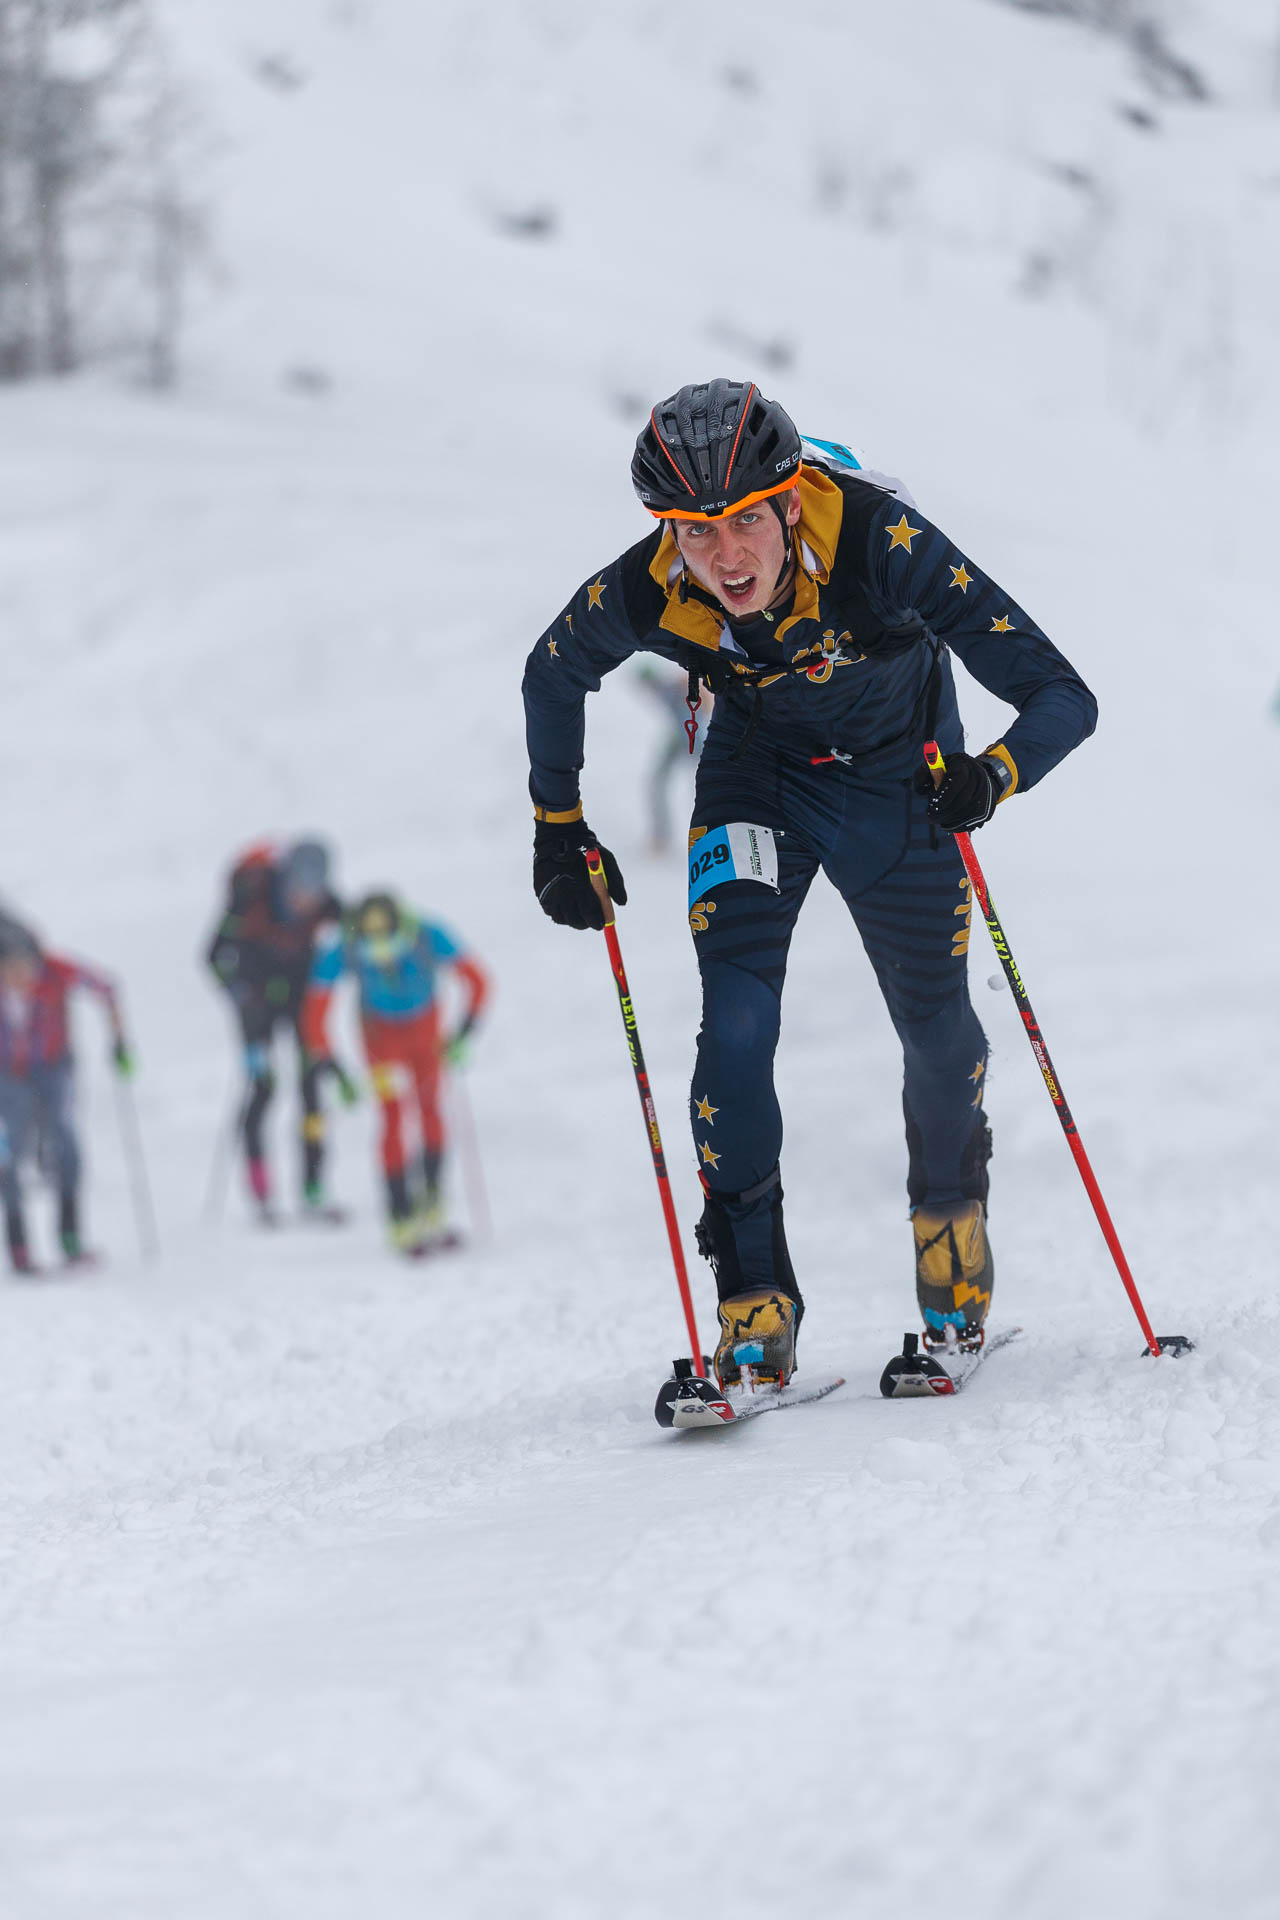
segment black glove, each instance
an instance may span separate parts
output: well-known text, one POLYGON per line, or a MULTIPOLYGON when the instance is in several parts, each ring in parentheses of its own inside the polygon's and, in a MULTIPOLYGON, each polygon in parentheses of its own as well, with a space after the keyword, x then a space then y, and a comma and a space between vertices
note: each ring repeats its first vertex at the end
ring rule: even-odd
POLYGON ((989 821, 1004 790, 1005 776, 1001 764, 990 755, 971 756, 960 751, 949 755, 942 781, 935 790, 932 773, 922 765, 914 775, 913 784, 917 792, 928 794, 928 812, 944 830, 954 833, 972 831, 989 821))
POLYGON ((604 928, 604 916, 601 902, 593 887, 584 856, 585 849, 598 848, 608 891, 615 904, 626 904, 627 897, 625 885, 615 859, 581 819, 566 825, 535 821, 534 842, 533 887, 544 912, 556 923, 582 930, 604 928))

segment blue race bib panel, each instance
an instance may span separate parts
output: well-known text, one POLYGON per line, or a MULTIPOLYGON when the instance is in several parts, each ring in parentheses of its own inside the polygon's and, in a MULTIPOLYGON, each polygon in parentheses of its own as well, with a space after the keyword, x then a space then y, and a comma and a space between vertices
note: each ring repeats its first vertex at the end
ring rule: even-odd
POLYGON ((734 823, 709 829, 696 839, 689 850, 689 905, 691 909, 711 889, 730 880, 752 880, 778 891, 777 848, 773 829, 747 823, 734 823))

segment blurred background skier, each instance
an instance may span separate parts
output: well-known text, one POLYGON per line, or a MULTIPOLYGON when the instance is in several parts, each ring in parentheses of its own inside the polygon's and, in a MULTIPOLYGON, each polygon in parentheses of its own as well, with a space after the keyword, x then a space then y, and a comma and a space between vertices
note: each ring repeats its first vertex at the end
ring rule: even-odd
MULTIPOLYGON (((534 820, 533 888, 545 913, 577 929, 604 924, 582 851, 600 844, 585 823, 579 790, 586 692, 637 649, 665 656, 709 683, 717 696, 697 779, 690 846, 689 916, 702 982, 704 1007, 689 1111, 705 1201, 697 1239, 716 1276, 721 1331, 714 1365, 722 1385, 738 1383, 744 1363, 781 1385, 791 1373, 803 1302, 786 1243, 780 1163, 783 1124, 772 1077, 788 951, 797 915, 819 869, 847 902, 903 1048, 908 1177, 917 1298, 928 1344, 981 1344, 994 1275, 985 1222, 991 1140, 983 1105, 988 1046, 969 999, 966 972, 972 897, 953 833, 980 828, 1009 797, 1032 787, 1094 729, 1097 705, 1087 687, 1026 613, 899 493, 834 442, 803 441, 788 414, 748 382, 717 380, 686 386, 654 408, 635 445, 631 481, 658 527, 579 590, 529 654, 524 683, 534 820), (976 756, 966 752, 947 649, 1018 715, 1005 735, 976 756), (936 792, 922 762, 928 738, 940 742, 948 770, 936 792)), ((611 852, 599 847, 610 895, 625 904, 625 885, 611 852)))
POLYGON ((330 856, 326 844, 317 838, 304 838, 282 847, 268 841, 254 846, 239 858, 230 876, 225 910, 207 952, 208 963, 233 1004, 242 1040, 246 1085, 237 1123, 252 1203, 264 1224, 275 1223, 274 1187, 264 1139, 264 1123, 276 1087, 272 1047, 277 1028, 284 1027, 296 1044, 301 1113, 300 1164, 303 1216, 336 1224, 343 1214, 327 1200, 324 1179, 326 1131, 320 1084, 327 1073, 335 1076, 344 1100, 356 1097, 350 1082, 328 1053, 323 1061, 308 1055, 299 1023, 318 933, 339 921, 342 907, 330 887, 330 856))
POLYGON ((697 727, 690 742, 690 724, 695 715, 704 720, 711 700, 696 681, 691 684, 689 676, 645 660, 635 672, 635 681, 653 700, 663 715, 663 724, 646 783, 649 855, 659 858, 673 846, 671 787, 680 780, 682 770, 695 771, 705 735, 702 727, 697 727))
POLYGON ((324 1063, 329 1057, 328 1016, 334 989, 347 973, 357 981, 362 1039, 382 1114, 381 1155, 392 1243, 400 1251, 416 1257, 457 1241, 445 1228, 441 1177, 447 1137, 442 1101, 442 1065, 458 1066, 490 992, 486 971, 444 929, 411 913, 394 894, 383 890, 366 895, 339 930, 331 930, 316 947, 303 1014, 303 1036, 310 1055, 324 1063), (462 991, 463 1004, 449 1035, 443 1031, 440 989, 443 975, 451 975, 462 991))
POLYGON ((17 1274, 37 1272, 30 1250, 20 1182, 21 1164, 28 1151, 38 1148, 39 1163, 56 1191, 58 1236, 64 1261, 71 1267, 93 1260, 83 1243, 80 1200, 82 1159, 73 1116, 74 1068, 70 1045, 68 997, 77 987, 91 992, 104 1007, 110 1030, 114 1070, 127 1078, 133 1066, 115 984, 101 972, 44 950, 29 929, 6 916, 0 918, 0 1194, 3 1198, 7 1246, 12 1267, 17 1274))

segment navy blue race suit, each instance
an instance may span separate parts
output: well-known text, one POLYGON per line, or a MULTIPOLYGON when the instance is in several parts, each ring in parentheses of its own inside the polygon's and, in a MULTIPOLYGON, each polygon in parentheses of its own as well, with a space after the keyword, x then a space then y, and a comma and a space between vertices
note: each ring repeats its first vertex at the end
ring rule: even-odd
POLYGON ((989 690, 1018 710, 1012 726, 990 749, 1009 775, 1003 799, 1032 787, 1095 727, 1097 703, 1081 679, 1025 612, 920 513, 871 482, 804 464, 794 596, 771 614, 736 623, 687 576, 670 529, 662 525, 582 587, 529 655, 524 680, 532 798, 544 817, 573 819, 583 758, 585 694, 634 651, 655 652, 710 680, 718 695, 698 775, 692 823, 690 917, 703 986, 703 1016, 690 1101, 703 1188, 734 1209, 740 1264, 733 1285, 794 1287, 781 1236, 778 1202, 782 1123, 772 1081, 781 995, 793 922, 819 867, 847 901, 903 1046, 909 1201, 912 1208, 986 1199, 990 1136, 981 1102, 988 1047, 966 990, 971 893, 953 837, 934 826, 913 781, 925 739, 935 736, 946 755, 964 747, 948 650, 989 690), (713 849, 737 823, 772 830, 776 875, 766 858, 761 876, 726 878, 698 843, 713 849))

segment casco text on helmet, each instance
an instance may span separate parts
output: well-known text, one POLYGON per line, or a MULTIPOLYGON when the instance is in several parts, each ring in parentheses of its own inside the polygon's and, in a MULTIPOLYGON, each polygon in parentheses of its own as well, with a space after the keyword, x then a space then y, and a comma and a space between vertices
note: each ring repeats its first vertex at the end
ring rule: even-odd
POLYGON ((794 485, 801 466, 801 441, 794 423, 778 404, 763 397, 754 383, 719 379, 685 386, 655 407, 637 442, 631 468, 633 484, 641 502, 657 519, 712 520, 788 490, 794 485))

